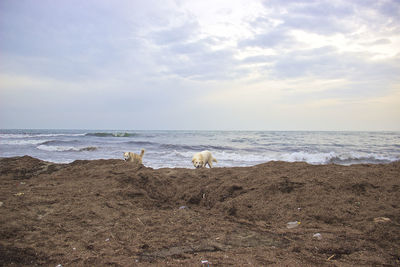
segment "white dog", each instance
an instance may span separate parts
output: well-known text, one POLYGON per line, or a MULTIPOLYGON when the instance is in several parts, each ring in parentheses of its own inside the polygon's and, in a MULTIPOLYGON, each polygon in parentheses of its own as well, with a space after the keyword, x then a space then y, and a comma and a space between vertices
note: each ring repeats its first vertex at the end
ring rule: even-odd
POLYGON ((140 155, 130 152, 124 152, 124 157, 125 161, 133 162, 138 164, 142 164, 142 159, 145 151, 146 150, 142 149, 140 155))
POLYGON ((207 151, 203 151, 195 154, 192 159, 192 162, 195 168, 199 168, 206 167, 206 164, 208 164, 211 169, 212 167, 212 162, 217 162, 217 160, 212 156, 211 152, 207 151))

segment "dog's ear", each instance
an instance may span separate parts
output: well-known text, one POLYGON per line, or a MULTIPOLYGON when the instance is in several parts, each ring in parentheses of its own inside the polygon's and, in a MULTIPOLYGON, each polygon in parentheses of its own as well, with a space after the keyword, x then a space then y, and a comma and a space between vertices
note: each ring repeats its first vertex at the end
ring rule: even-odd
POLYGON ((192 162, 193 164, 195 160, 195 159, 193 157, 192 162))

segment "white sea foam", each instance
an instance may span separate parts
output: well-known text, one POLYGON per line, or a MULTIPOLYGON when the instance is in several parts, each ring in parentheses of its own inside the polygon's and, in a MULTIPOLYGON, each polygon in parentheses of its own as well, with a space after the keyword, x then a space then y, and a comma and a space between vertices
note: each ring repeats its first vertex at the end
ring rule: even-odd
POLYGON ((398 158, 385 156, 377 154, 371 153, 367 154, 363 154, 354 152, 348 153, 338 154, 334 152, 324 153, 316 153, 298 152, 288 154, 287 153, 280 156, 278 160, 290 162, 306 162, 312 164, 323 164, 334 163, 346 165, 358 163, 368 162, 375 163, 381 163, 392 162, 400 159, 398 158))
MULTIPOLYGON (((252 153, 231 152, 219 151, 213 151, 213 155, 218 161, 217 166, 230 166, 233 164, 239 166, 247 166, 272 161, 299 162, 306 162, 310 164, 324 164, 333 163, 347 165, 357 163, 369 162, 374 163, 382 163, 395 161, 400 159, 374 154, 364 154, 356 153, 338 154, 334 152, 324 153, 316 153, 302 152, 286 153, 268 152, 256 154, 252 153)), ((183 165, 179 161, 185 160, 187 161, 191 159, 195 152, 193 151, 179 151, 176 150, 172 151, 165 151, 156 153, 151 152, 147 155, 151 159, 161 159, 166 162, 176 162, 179 166, 183 165)))
POLYGON ((40 145, 37 147, 40 151, 41 150, 52 152, 68 152, 89 151, 93 151, 97 149, 96 147, 80 147, 62 146, 54 146, 44 145, 40 145))
POLYGON ((41 150, 53 152, 71 151, 78 151, 79 149, 73 147, 63 146, 53 146, 43 145, 39 145, 37 148, 41 150))
POLYGON ((15 140, 0 140, 0 144, 5 145, 35 145, 44 143, 48 141, 49 140, 35 140, 37 139, 29 140, 22 140, 19 139, 15 140))
POLYGON ((22 134, 6 134, 2 133, 4 134, 0 134, 0 138, 24 138, 33 137, 32 135, 22 134))
POLYGON ((335 152, 323 153, 315 153, 299 152, 295 152, 293 153, 286 153, 282 155, 279 159, 280 160, 290 162, 306 162, 312 164, 322 164, 330 162, 330 160, 338 156, 336 154, 335 152))
POLYGON ((27 134, 20 134, 10 133, 12 134, 6 133, 2 133, 1 135, 0 133, 0 138, 5 138, 20 139, 24 138, 51 137, 70 136, 85 136, 85 133, 76 133, 72 134, 66 133, 62 133, 44 134, 35 134, 31 133, 27 134))
POLYGON ((274 160, 274 155, 272 154, 253 154, 249 153, 231 152, 227 152, 223 151, 221 152, 217 152, 213 153, 214 157, 218 160, 222 162, 223 161, 231 161, 236 162, 234 161, 243 162, 256 162, 256 163, 269 161, 274 160))
POLYGON ((85 136, 85 134, 81 133, 83 134, 72 134, 64 133, 66 134, 62 133, 64 134, 38 134, 34 136, 37 137, 52 137, 67 136, 85 136))

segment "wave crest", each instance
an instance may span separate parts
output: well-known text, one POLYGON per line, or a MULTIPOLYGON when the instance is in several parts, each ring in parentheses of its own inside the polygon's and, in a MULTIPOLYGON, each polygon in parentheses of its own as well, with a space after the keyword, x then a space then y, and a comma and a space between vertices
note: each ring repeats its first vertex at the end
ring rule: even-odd
POLYGON ((342 154, 338 154, 334 152, 324 153, 316 153, 298 152, 283 155, 278 159, 283 161, 292 162, 306 162, 312 164, 334 164, 347 165, 356 164, 373 163, 371 164, 387 163, 395 161, 399 159, 384 156, 376 154, 369 154, 363 155, 356 153, 342 154))
POLYGON ((77 152, 90 151, 94 151, 98 149, 98 148, 93 146, 83 147, 77 147, 59 146, 40 145, 37 148, 41 150, 52 152, 77 152))
POLYGON ((204 145, 189 145, 171 144, 161 144, 160 147, 164 149, 171 150, 187 150, 199 152, 199 151, 208 150, 219 150, 232 151, 235 149, 233 148, 228 146, 224 146, 204 145))
POLYGON ((48 141, 46 140, 23 140, 20 139, 16 140, 0 140, 0 144, 5 145, 35 145, 42 144, 48 141))
POLYGON ((117 132, 113 133, 105 132, 98 132, 94 133, 86 133, 85 136, 103 137, 131 137, 136 136, 138 135, 134 133, 122 132, 117 132))

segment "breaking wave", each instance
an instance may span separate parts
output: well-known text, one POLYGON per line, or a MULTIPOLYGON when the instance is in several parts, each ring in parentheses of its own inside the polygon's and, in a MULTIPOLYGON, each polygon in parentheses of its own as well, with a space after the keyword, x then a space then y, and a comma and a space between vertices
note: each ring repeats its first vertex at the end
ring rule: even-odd
POLYGON ((141 146, 147 145, 151 146, 152 145, 159 145, 159 143, 157 143, 146 141, 128 141, 130 142, 126 142, 126 144, 137 145, 143 145, 141 146))
POLYGON ((13 133, 12 134, 6 133, 2 133, 1 135, 0 133, 0 138, 12 138, 16 139, 20 138, 27 138, 46 137, 51 137, 70 136, 83 136, 86 134, 72 133, 61 133, 43 134, 25 133, 17 133, 19 134, 13 133))
POLYGON ((48 140, 50 141, 46 141, 40 144, 45 145, 67 145, 76 144, 80 142, 77 140, 71 140, 67 141, 61 140, 48 140))
POLYGON ((338 154, 334 152, 324 153, 316 153, 298 152, 294 152, 296 153, 284 154, 277 159, 280 160, 290 162, 306 162, 312 164, 331 164, 329 163, 344 165, 358 164, 369 163, 377 164, 382 163, 387 163, 395 161, 400 160, 400 158, 396 158, 375 154, 367 154, 363 155, 356 153, 342 154, 338 154))
MULTIPOLYGON (((222 165, 230 166, 232 162, 236 162, 236 164, 243 166, 247 166, 273 161, 298 162, 306 162, 313 165, 328 164, 350 165, 355 164, 377 164, 388 163, 400 160, 400 157, 395 158, 391 157, 374 154, 363 155, 351 154, 347 154, 339 155, 334 152, 326 153, 311 153, 305 152, 283 153, 266 153, 262 154, 242 153, 236 151, 228 152, 223 151, 221 152, 213 152, 213 155, 218 159, 220 167, 222 165)), ((191 152, 179 152, 175 151, 175 153, 182 157, 190 157, 194 154, 191 152)))
POLYGON ((228 146, 224 146, 204 145, 188 145, 168 144, 161 144, 160 147, 164 149, 171 150, 187 150, 194 151, 213 150, 220 150, 231 151, 235 149, 233 148, 228 146))
POLYGON ((105 132, 98 132, 96 133, 86 133, 85 136, 103 137, 130 137, 137 136, 137 134, 136 133, 118 132, 113 133, 105 132))
POLYGON ((79 147, 61 146, 55 146, 43 145, 39 145, 37 148, 41 150, 52 152, 73 152, 92 151, 96 151, 97 149, 98 148, 93 146, 83 147, 79 147))
POLYGON ((42 144, 48 141, 49 140, 24 140, 18 139, 16 140, 0 140, 0 144, 5 145, 35 145, 42 144))

